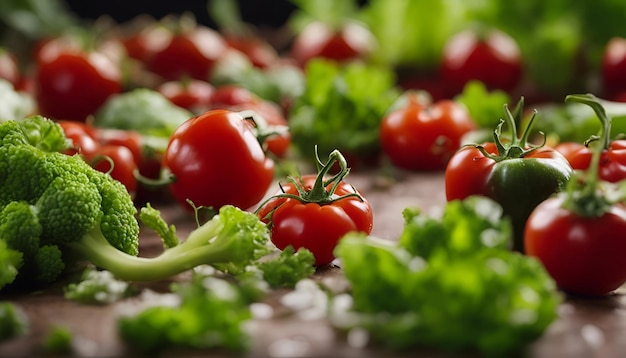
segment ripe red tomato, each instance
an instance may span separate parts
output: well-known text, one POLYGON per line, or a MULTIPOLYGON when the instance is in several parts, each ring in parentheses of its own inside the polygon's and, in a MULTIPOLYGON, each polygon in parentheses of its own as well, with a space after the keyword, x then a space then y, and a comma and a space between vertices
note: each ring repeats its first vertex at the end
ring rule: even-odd
POLYGON ((380 127, 380 135, 381 145, 384 152, 395 166, 410 170, 437 170, 444 169, 451 156, 459 149, 463 135, 476 128, 475 124, 464 106, 451 100, 442 100, 433 104, 427 105, 420 101, 418 94, 411 93, 407 105, 393 111, 382 120, 380 127))
MULTIPOLYGON (((321 266, 331 263, 335 258, 333 251, 340 239, 348 232, 357 231, 369 234, 373 226, 373 215, 371 206, 361 194, 360 198, 352 196, 329 202, 302 201, 294 198, 274 197, 258 209, 258 215, 265 222, 270 224, 272 242, 281 250, 290 245, 297 250, 301 247, 309 249, 315 256, 315 266, 321 266)), ((337 198, 347 195, 359 194, 357 190, 345 181, 341 181, 334 192, 333 198, 337 198)), ((296 181, 307 193, 312 190, 317 179, 317 175, 306 175, 296 181)), ((302 196, 294 183, 281 184, 281 189, 277 194, 285 193, 298 196, 302 196)), ((324 189, 329 193, 334 183, 329 183, 324 189)))
POLYGON ((480 80, 490 89, 500 89, 510 92, 517 86, 521 79, 522 73, 522 64, 520 50, 515 40, 506 33, 492 29, 482 34, 469 30, 463 31, 451 37, 444 46, 440 69, 440 73, 448 96, 452 97, 462 91, 466 83, 472 80, 480 80))
POLYGON ((564 207, 565 196, 558 196, 546 200, 536 207, 528 219, 525 232, 525 247, 526 253, 539 259, 561 289, 572 293, 597 296, 605 295, 613 291, 626 282, 626 267, 623 260, 623 253, 626 249, 626 238, 623 234, 626 230, 626 207, 620 204, 614 205, 601 217, 586 217, 580 216, 564 207))
POLYGON ((190 110, 191 112, 199 114, 209 109, 212 97, 215 91, 215 87, 210 83, 206 81, 194 79, 188 79, 188 80, 164 82, 157 87, 157 91, 164 95, 167 98, 174 104, 180 107, 190 110))
POLYGON ((273 126, 283 127, 284 130, 277 134, 271 135, 264 139, 263 143, 269 152, 280 158, 285 156, 291 144, 291 135, 288 130, 288 123, 279 106, 272 102, 262 99, 246 88, 235 85, 225 85, 217 87, 211 99, 211 103, 210 107, 214 109, 225 109, 238 112, 249 110, 253 111, 262 117, 266 125, 273 126))
POLYGON ((612 97, 626 90, 626 38, 620 37, 614 37, 609 40, 605 47, 602 59, 600 78, 601 76, 601 83, 605 96, 612 97))
POLYGON ((134 193, 137 188, 137 181, 135 177, 135 172, 138 168, 134 154, 129 148, 121 145, 110 145, 101 145, 91 156, 86 158, 92 167, 102 172, 110 174, 112 178, 122 183, 126 188, 129 193, 134 193))
POLYGON ((117 64, 109 57, 103 53, 95 51, 87 52, 60 39, 56 41, 51 41, 43 45, 39 53, 34 77, 35 95, 40 115, 61 120, 85 121, 88 116, 96 112, 110 96, 122 91, 121 72, 117 64))
POLYGON ((57 121, 63 129, 65 135, 72 143, 72 147, 64 152, 66 153, 64 154, 73 155, 78 153, 88 157, 92 156, 98 148, 99 144, 96 138, 97 134, 95 129, 85 123, 66 120, 57 121))
POLYGON ((183 29, 179 32, 169 32, 161 33, 161 38, 148 44, 155 47, 147 49, 147 58, 145 62, 147 69, 161 76, 166 80, 180 80, 186 78, 193 78, 201 80, 209 80, 215 62, 227 51, 227 44, 221 35, 211 28, 197 24, 189 29, 183 29))
POLYGON ((262 68, 268 68, 279 59, 278 51, 266 41, 258 37, 250 36, 236 36, 232 35, 230 36, 225 36, 225 40, 229 47, 239 51, 245 55, 255 67, 262 68))
POLYGON ((210 110, 183 123, 172 135, 163 157, 162 167, 167 170, 175 177, 175 181, 169 186, 173 195, 184 207, 189 207, 188 198, 196 205, 217 208, 227 204, 247 209, 258 203, 266 193, 273 179, 274 171, 274 162, 266 156, 254 133, 253 129, 239 113, 225 110, 210 110))
MULTIPOLYGON (((599 164, 599 170, 598 174, 601 180, 616 183, 626 178, 626 140, 615 140, 610 142, 608 147, 602 151, 599 164)), ((585 170, 589 167, 593 153, 589 147, 581 143, 571 142, 567 142, 557 145, 555 149, 561 153, 570 163, 573 169, 581 170, 585 170)))
POLYGON ((343 61, 355 59, 364 58, 371 53, 375 45, 375 38, 368 29, 357 23, 349 22, 342 26, 339 30, 335 30, 325 23, 315 21, 307 25, 295 38, 291 50, 291 55, 302 67, 311 59, 315 57, 321 57, 337 61, 343 61))
POLYGON ((128 148, 132 154, 135 162, 137 166, 140 166, 143 158, 142 137, 138 132, 130 130, 124 130, 109 128, 97 128, 96 131, 97 131, 96 135, 100 145, 103 146, 107 145, 118 146, 122 146, 128 148))

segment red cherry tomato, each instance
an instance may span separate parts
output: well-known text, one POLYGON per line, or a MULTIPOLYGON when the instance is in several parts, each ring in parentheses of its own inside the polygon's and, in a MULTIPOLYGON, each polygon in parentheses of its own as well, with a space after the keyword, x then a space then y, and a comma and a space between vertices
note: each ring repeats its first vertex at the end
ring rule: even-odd
POLYGON ((198 114, 208 110, 216 87, 209 83, 210 82, 194 79, 188 79, 190 80, 174 81, 169 81, 161 84, 157 87, 157 91, 164 95, 167 98, 174 104, 198 114))
POLYGON ((224 54, 227 48, 226 42, 220 34, 213 29, 200 25, 196 25, 191 28, 175 33, 166 33, 156 42, 155 47, 147 50, 146 68, 167 80, 180 80, 186 78, 193 78, 203 80, 209 80, 215 62, 224 54))
MULTIPOLYGON (((272 198, 258 210, 259 217, 270 224, 271 230, 271 240, 281 250, 290 245, 297 249, 301 247, 309 249, 314 255, 316 259, 315 266, 325 265, 333 261, 335 257, 333 251, 340 239, 348 232, 357 231, 369 234, 373 226, 373 215, 371 206, 364 197, 349 196, 329 203, 311 202, 302 202, 294 198, 276 197, 272 198)), ((337 198, 347 195, 359 194, 356 189, 345 181, 341 181, 334 193, 333 197, 337 198)), ((317 175, 305 175, 297 181, 305 191, 310 192, 314 186, 317 175)), ((281 189, 277 194, 285 193, 300 196, 301 194, 293 183, 281 184, 281 189)), ((326 191, 330 190, 333 184, 326 185, 326 191)))
POLYGON ((229 47, 239 51, 245 55, 255 67, 261 68, 265 68, 269 67, 278 60, 279 56, 275 48, 271 46, 268 42, 258 37, 247 36, 225 36, 225 40, 229 47))
POLYGON ((383 119, 380 128, 380 135, 381 145, 384 152, 395 166, 410 170, 437 170, 444 169, 451 156, 459 149, 463 135, 476 128, 476 126, 465 107, 451 100, 443 100, 427 106, 419 100, 417 94, 409 94, 409 100, 407 105, 393 111, 383 119))
POLYGON ((139 133, 131 130, 124 130, 108 128, 97 128, 97 137, 101 146, 107 145, 118 146, 122 146, 128 148, 132 154, 135 162, 137 166, 141 165, 143 155, 142 144, 142 138, 139 133))
POLYGON ((111 58, 104 54, 96 51, 86 52, 73 45, 69 45, 61 40, 57 41, 53 40, 45 44, 40 50, 34 78, 35 94, 40 114, 56 119, 63 119, 79 121, 85 121, 88 116, 96 112, 110 96, 122 91, 121 78, 121 72, 118 66, 111 58))
POLYGON ((118 145, 102 145, 90 156, 86 158, 95 169, 105 173, 109 173, 111 177, 120 182, 125 186, 128 192, 134 193, 137 187, 137 181, 134 174, 138 167, 135 161, 135 157, 130 149, 124 146, 118 145))
POLYGON ((291 52, 292 57, 303 67, 310 59, 317 57, 321 57, 337 61, 345 61, 355 59, 364 58, 371 53, 375 45, 375 39, 370 31, 366 28, 359 24, 350 22, 346 24, 338 30, 334 30, 326 24, 319 22, 311 22, 295 37, 291 52))
POLYGON ((609 40, 605 47, 602 59, 600 76, 601 78, 601 83, 605 96, 612 97, 622 92, 626 91, 626 38, 618 37, 614 37, 609 40))
POLYGON ((440 72, 448 96, 454 96, 462 91, 466 83, 472 80, 480 80, 490 89, 500 89, 510 92, 517 86, 521 79, 522 73, 522 66, 520 50, 515 40, 505 33, 494 29, 492 29, 483 34, 470 30, 463 31, 451 37, 445 45, 443 52, 440 72))
POLYGON ((84 123, 66 120, 57 121, 63 129, 65 135, 72 143, 72 147, 64 152, 65 154, 72 155, 77 153, 90 157, 95 153, 99 145, 96 130, 92 127, 84 123))
MULTIPOLYGON (((626 140, 615 140, 610 142, 608 147, 602 151, 600 159, 598 175, 602 180, 615 183, 620 181, 626 178, 626 140)), ((582 170, 586 170, 590 164, 592 156, 592 150, 582 143, 568 142, 557 145, 555 149, 561 153, 570 163, 573 169, 582 170)))
MULTIPOLYGON (((270 126, 279 126, 288 127, 288 123, 282 112, 281 108, 277 104, 262 99, 246 88, 235 85, 224 85, 216 88, 211 100, 211 108, 218 109, 225 109, 233 111, 244 111, 249 110, 253 111, 262 117, 266 124, 270 126)), ((279 133, 267 137, 264 141, 268 151, 277 157, 284 157, 289 149, 291 142, 291 135, 287 129, 279 133)))
POLYGON ((254 133, 253 129, 239 113, 225 110, 211 110, 184 123, 173 133, 163 157, 162 166, 174 176, 176 180, 169 186, 173 195, 184 207, 189 207, 187 200, 191 200, 196 206, 219 207, 228 204, 247 209, 258 203, 266 193, 273 179, 274 171, 274 162, 266 156, 254 133))
POLYGON ((581 217, 564 207, 564 196, 558 196, 546 200, 536 207, 527 220, 525 232, 525 250, 527 254, 538 258, 543 264, 560 288, 568 292, 586 295, 600 296, 610 293, 626 282, 626 266, 623 261, 623 253, 626 248, 626 237, 620 233, 626 232, 626 207, 620 204, 613 206, 601 217, 581 217))

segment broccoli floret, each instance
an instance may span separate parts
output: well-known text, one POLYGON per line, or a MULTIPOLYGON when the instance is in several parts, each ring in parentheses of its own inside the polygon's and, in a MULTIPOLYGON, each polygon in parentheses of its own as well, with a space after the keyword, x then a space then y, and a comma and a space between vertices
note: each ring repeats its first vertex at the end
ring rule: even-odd
POLYGON ((43 343, 43 350, 47 353, 54 355, 69 355, 73 350, 73 335, 69 328, 62 326, 52 326, 47 334, 43 343))
POLYGON ((134 292, 128 282, 116 279, 109 271, 103 270, 97 270, 92 267, 88 267, 83 273, 79 282, 70 284, 64 288, 64 297, 71 300, 86 304, 107 304, 115 302, 123 298, 128 296, 134 292))
MULTIPOLYGON (((202 264, 215 265, 225 272, 242 271, 246 265, 270 252, 268 229, 255 215, 231 206, 224 207, 208 222, 194 230, 181 245, 167 249, 157 258, 138 258, 139 224, 136 217, 137 211, 130 195, 122 184, 107 174, 95 170, 79 156, 70 156, 50 150, 62 148, 65 140, 58 124, 40 117, 32 117, 18 121, 10 121, 0 124, 0 207, 10 213, 10 222, 0 226, 0 238, 11 250, 22 253, 24 263, 30 263, 28 278, 48 282, 54 281, 64 268, 64 257, 79 257, 113 273, 118 278, 131 281, 144 281, 164 279, 202 264), (39 139, 49 144, 43 145, 32 145, 39 139), (40 229, 39 243, 34 236, 40 229), (54 134, 62 136, 55 140, 54 134), (17 232, 29 233, 23 236, 17 232)), ((144 219, 160 220, 158 211, 154 210, 144 214, 144 219)), ((12 280, 7 279, 0 283, 0 288, 12 280)), ((12 260, 17 262, 12 267, 19 269, 20 261, 12 260)))
POLYGON ((23 255, 21 252, 10 249, 5 241, 0 240, 0 288, 12 283, 16 278, 18 274, 18 270, 22 267, 23 263, 23 255))
POLYGON ((257 265, 259 269, 263 272, 263 279, 273 288, 294 288, 297 282, 315 273, 315 266, 314 268, 315 259, 313 253, 305 248, 301 248, 296 252, 293 247, 289 244, 276 258, 262 262, 257 265))

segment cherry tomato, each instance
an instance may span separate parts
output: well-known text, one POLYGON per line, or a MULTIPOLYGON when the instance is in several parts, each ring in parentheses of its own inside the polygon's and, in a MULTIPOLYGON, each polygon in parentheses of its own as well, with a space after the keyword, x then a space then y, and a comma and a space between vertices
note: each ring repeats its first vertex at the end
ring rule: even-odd
POLYGON ((225 36, 225 39, 228 46, 243 53, 255 67, 264 69, 269 67, 278 60, 279 56, 275 48, 271 46, 268 42, 258 37, 250 36, 225 36))
POLYGON ((217 87, 211 99, 211 108, 218 109, 225 109, 233 111, 242 111, 249 110, 253 111, 262 117, 266 125, 282 127, 285 129, 276 134, 270 135, 263 140, 264 144, 269 152, 280 158, 285 156, 291 144, 291 135, 287 129, 288 123, 282 112, 281 108, 277 104, 262 99, 246 88, 235 85, 226 85, 217 87))
POLYGON ((105 173, 109 173, 111 177, 122 183, 130 193, 134 193, 137 187, 137 181, 134 174, 138 167, 135 160, 135 156, 129 148, 119 145, 102 145, 90 156, 86 158, 93 168, 105 173))
POLYGON ((56 119, 63 119, 79 121, 85 121, 88 116, 96 112, 105 101, 111 96, 122 91, 121 78, 121 72, 118 66, 109 56, 96 51, 86 52, 72 44, 68 44, 62 40, 53 41, 44 44, 40 51, 34 78, 35 94, 40 114, 56 119))
POLYGON ((249 208, 258 203, 266 193, 273 179, 274 171, 274 162, 266 156, 252 128, 239 113, 225 110, 210 110, 183 123, 172 135, 163 157, 162 166, 174 176, 176 180, 169 186, 173 195, 184 207, 190 207, 186 200, 190 200, 197 206, 204 206, 216 208, 229 204, 245 209, 249 208))
POLYGON ((322 22, 314 21, 307 25, 295 38, 291 50, 291 55, 302 67, 311 59, 315 57, 321 57, 337 61, 344 61, 356 59, 362 59, 368 56, 375 47, 375 39, 371 32, 365 27, 352 21, 345 24, 338 30, 333 29, 328 25, 322 22))
POLYGON ((346 233, 356 231, 369 234, 373 226, 373 215, 371 206, 365 198, 352 186, 342 180, 337 184, 336 189, 332 192, 335 182, 328 183, 324 188, 322 183, 316 182, 319 175, 305 175, 293 182, 282 184, 276 195, 260 207, 257 213, 262 220, 270 225, 272 242, 281 250, 290 245, 297 250, 301 247, 309 249, 315 256, 315 266, 321 266, 331 263, 335 258, 333 251, 339 241, 346 233), (300 199, 280 196, 284 193, 300 197, 300 199), (315 187, 318 195, 311 195, 315 187))
POLYGON ((450 157, 459 149, 463 135, 476 128, 475 124, 464 106, 451 100, 443 100, 427 106, 420 99, 418 94, 409 94, 408 104, 393 111, 384 118, 380 126, 380 135, 381 145, 384 152, 395 166, 411 170, 437 170, 444 169, 450 157))
POLYGON ((516 121, 510 111, 506 109, 506 122, 512 133, 511 139, 504 142, 500 139, 500 130, 496 131, 494 142, 463 147, 456 152, 448 162, 445 172, 445 187, 447 201, 462 199, 472 195, 484 195, 494 200, 502 206, 504 214, 511 220, 514 236, 513 249, 523 252, 524 226, 529 215, 537 205, 552 195, 563 190, 573 172, 569 163, 559 152, 548 146, 530 146, 526 141, 528 134, 531 129, 534 115, 519 139, 517 138, 516 121))
POLYGON ((96 131, 93 127, 81 122, 70 121, 66 120, 57 121, 63 129, 65 135, 72 143, 72 147, 64 152, 67 155, 81 154, 90 157, 97 151, 99 144, 96 131))
POLYGON ((190 110, 191 112, 199 114, 209 109, 212 98, 216 88, 209 82, 195 79, 187 79, 189 80, 173 81, 164 82, 157 87, 157 91, 164 95, 167 98, 174 104, 180 107, 190 110))
MULTIPOLYGON (((608 147, 602 151, 599 166, 599 176, 602 180, 614 183, 626 179, 626 140, 614 140, 610 142, 608 147)), ((592 156, 592 150, 587 146, 581 143, 571 142, 567 142, 557 145, 556 150, 560 152, 570 163, 573 168, 579 170, 584 170, 588 168, 590 164, 592 156)))
POLYGON ((605 47, 602 59, 600 75, 601 79, 601 85, 605 96, 612 97, 622 92, 626 91, 626 38, 620 37, 614 37, 609 40, 605 47))
POLYGON ((209 80, 215 62, 224 54, 227 48, 226 42, 220 34, 211 28, 199 24, 187 29, 183 29, 179 32, 162 33, 158 41, 153 42, 154 47, 145 51, 149 53, 145 62, 148 69, 167 80, 180 80, 186 78, 193 78, 203 80, 209 80))
POLYGON ((124 130, 109 128, 97 128, 97 137, 100 145, 102 146, 106 145, 121 146, 128 148, 132 154, 135 162, 137 166, 140 166, 143 158, 142 141, 142 136, 137 132, 130 130, 124 130))
POLYGON ((494 29, 492 29, 480 34, 472 30, 463 31, 451 37, 446 43, 443 51, 440 72, 448 96, 454 96, 462 91, 466 83, 472 80, 480 80, 490 89, 500 89, 510 92, 519 84, 522 74, 522 66, 520 50, 515 40, 505 33, 494 29))
POLYGON ((626 207, 620 204, 614 205, 601 217, 582 217, 564 207, 565 196, 558 196, 546 200, 537 206, 527 220, 525 234, 525 247, 526 253, 539 259, 561 289, 573 293, 598 296, 605 295, 613 291, 626 282, 626 266, 623 261, 623 253, 626 248, 626 237, 620 233, 626 232, 626 207))

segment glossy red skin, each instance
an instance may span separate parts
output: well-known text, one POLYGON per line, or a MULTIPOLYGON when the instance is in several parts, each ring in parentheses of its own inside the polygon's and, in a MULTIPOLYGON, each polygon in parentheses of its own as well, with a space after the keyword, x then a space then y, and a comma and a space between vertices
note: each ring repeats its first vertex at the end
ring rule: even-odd
POLYGON ((210 83, 206 81, 194 79, 190 79, 186 81, 170 81, 162 83, 157 87, 157 91, 164 95, 167 98, 174 104, 198 114, 203 112, 209 109, 212 97, 215 91, 215 87, 210 83))
POLYGON ((497 30, 490 30, 481 37, 475 32, 471 30, 466 30, 451 37, 444 47, 440 68, 440 75, 445 86, 447 96, 454 96, 462 91, 466 83, 472 80, 480 80, 490 89, 501 89, 510 93, 519 84, 523 71, 520 51, 516 42, 508 35, 497 30))
POLYGON ((95 52, 87 52, 51 41, 42 47, 34 76, 35 96, 40 114, 54 119, 64 120, 85 121, 88 116, 94 114, 104 103, 109 97, 122 91, 122 77, 120 69, 112 59, 103 53, 95 52))
POLYGON ((626 90, 626 38, 620 37, 613 37, 608 42, 605 47, 602 58, 600 74, 601 80, 601 85, 604 92, 604 96, 612 97, 626 90))
POLYGON ((107 145, 118 146, 122 146, 128 148, 132 154, 137 167, 141 165, 143 157, 142 142, 142 136, 137 132, 129 130, 124 130, 108 128, 96 128, 98 140, 101 146, 107 145))
POLYGON ((269 67, 277 61, 279 57, 278 52, 268 42, 256 37, 226 36, 225 39, 228 46, 243 53, 255 67, 264 69, 269 67))
POLYGON ((182 124, 172 135, 162 160, 162 167, 172 173, 176 179, 170 186, 173 197, 185 208, 190 208, 187 198, 197 206, 204 206, 218 208, 228 204, 233 205, 245 210, 258 203, 266 193, 273 179, 274 171, 274 162, 266 156, 251 128, 238 113, 225 110, 211 110, 189 120, 182 124))
MULTIPOLYGON (((301 247, 307 248, 315 255, 315 266, 321 266, 331 263, 335 258, 333 251, 340 239, 348 232, 357 231, 370 234, 373 226, 373 213, 369 202, 361 195, 362 201, 355 197, 348 197, 329 204, 321 205, 317 203, 303 203, 296 199, 288 198, 273 198, 258 209, 258 216, 266 223, 271 223, 271 240, 281 250, 290 245, 297 249, 301 247)), ((355 193, 355 189, 346 182, 341 182, 335 192, 337 197, 355 193)), ((316 175, 304 175, 300 182, 306 190, 310 190, 316 180, 316 175)), ((285 183, 277 194, 284 192, 295 195, 299 195, 293 183, 285 183)))
MULTIPOLYGON (((448 201, 467 198, 472 195, 479 195, 492 196, 491 190, 487 185, 492 171, 497 162, 481 153, 475 146, 465 146, 458 150, 449 161, 445 171, 445 183, 446 197, 448 201)), ((560 153, 551 147, 545 146, 540 149, 533 151, 523 158, 534 159, 563 160, 560 153)), ((493 142, 482 144, 487 153, 497 155, 497 148, 493 142)))
POLYGON ((314 57, 321 57, 341 62, 354 59, 363 58, 370 54, 374 47, 374 37, 368 29, 356 24, 348 23, 338 30, 334 30, 327 25, 321 22, 312 22, 305 27, 294 40, 291 50, 291 55, 302 67, 314 57))
POLYGON ((86 158, 95 169, 105 173, 109 173, 111 177, 122 183, 130 193, 134 193, 137 188, 137 181, 133 172, 138 169, 133 152, 128 148, 124 146, 111 144, 99 146, 95 153, 86 158), (111 168, 112 162, 114 166, 111 168))
POLYGON ((68 149, 64 153, 69 155, 80 154, 90 157, 97 151, 99 144, 96 131, 93 127, 89 126, 84 123, 66 120, 57 121, 63 129, 65 135, 72 143, 72 148, 68 149))
POLYGON ((157 48, 146 49, 148 57, 145 61, 147 69, 159 75, 166 80, 180 80, 186 78, 192 78, 209 81, 215 63, 225 52, 227 48, 226 42, 219 33, 205 26, 197 25, 190 30, 177 33, 171 33, 159 42, 157 48))
POLYGON ((477 127, 463 106, 451 100, 442 100, 426 107, 417 101, 413 100, 405 107, 394 111, 384 118, 380 127, 380 137, 382 149, 394 165, 403 169, 432 171, 444 169, 452 155, 459 149, 463 135, 477 127))
MULTIPOLYGON (((626 140, 614 140, 609 144, 608 148, 602 151, 600 159, 598 176, 603 180, 614 183, 618 182, 626 178, 626 140)), ((592 150, 583 144, 572 142, 560 143, 556 148, 570 163, 573 169, 584 170, 588 168, 590 164, 592 156, 592 150)))
MULTIPOLYGON (((288 126, 287 120, 283 114, 280 107, 272 102, 268 101, 262 99, 246 88, 235 85, 224 85, 216 88, 211 99, 210 107, 214 109, 225 109, 233 111, 240 111, 251 110, 261 115, 268 125, 284 126, 288 126)), ((285 156, 291 144, 291 134, 287 131, 267 138, 264 143, 268 151, 277 157, 281 158, 285 156)))
POLYGON ((537 257, 543 264, 558 286, 566 292, 583 295, 602 296, 611 293, 626 281, 626 267, 623 260, 623 253, 626 249, 626 238, 623 234, 626 230, 626 208, 622 205, 615 205, 600 218, 587 218, 579 216, 562 207, 563 197, 559 196, 548 199, 536 207, 528 219, 525 231, 525 250, 527 255, 537 257))

